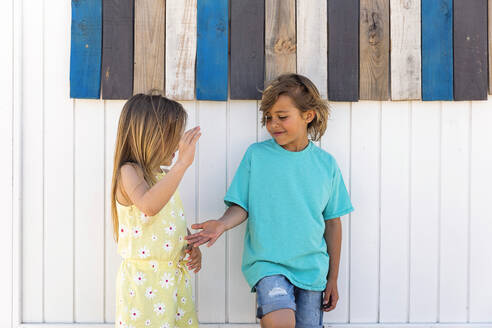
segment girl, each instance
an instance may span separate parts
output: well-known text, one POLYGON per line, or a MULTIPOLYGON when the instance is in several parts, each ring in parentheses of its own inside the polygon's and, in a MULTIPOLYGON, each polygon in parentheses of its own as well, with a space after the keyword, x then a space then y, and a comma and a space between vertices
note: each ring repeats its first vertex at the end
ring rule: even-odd
POLYGON ((236 226, 248 218, 244 242, 242 270, 249 285, 257 294, 257 315, 263 327, 322 327, 323 312, 334 309, 338 300, 337 283, 341 243, 341 228, 340 217, 353 210, 342 176, 334 158, 328 153, 316 146, 308 137, 317 142, 324 133, 329 113, 326 103, 320 99, 319 92, 310 80, 298 74, 287 74, 277 78, 264 90, 260 109, 263 114, 263 122, 273 139, 251 145, 246 152, 225 197, 225 202, 229 207, 220 219, 192 225, 192 228, 203 230, 185 238, 196 247, 208 241, 208 246, 212 246, 222 233, 236 226))
POLYGON ((114 233, 118 246, 118 252, 123 258, 117 277, 116 327, 198 327, 187 266, 196 273, 201 269, 201 254, 198 248, 187 249, 184 238, 187 232, 186 223, 180 198, 177 189, 186 169, 194 162, 195 146, 201 134, 199 127, 189 130, 182 136, 187 117, 185 110, 179 103, 157 95, 138 94, 129 99, 124 106, 120 116, 116 142, 111 196, 114 233), (179 148, 179 156, 176 162, 168 172, 161 171, 160 166, 169 166, 179 148), (189 261, 183 260, 187 252, 191 256, 189 261))

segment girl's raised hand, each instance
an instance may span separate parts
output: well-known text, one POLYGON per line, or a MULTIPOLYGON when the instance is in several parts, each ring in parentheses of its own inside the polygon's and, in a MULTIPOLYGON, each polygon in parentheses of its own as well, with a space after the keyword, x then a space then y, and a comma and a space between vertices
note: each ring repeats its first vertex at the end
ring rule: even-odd
POLYGON ((210 220, 205 222, 191 225, 192 229, 202 229, 201 231, 184 237, 192 247, 197 247, 203 244, 208 242, 207 247, 212 246, 215 242, 226 229, 224 223, 218 220, 210 220))
POLYGON ((193 162, 196 148, 196 144, 201 136, 200 127, 198 126, 185 132, 180 141, 178 151, 179 153, 177 163, 181 163, 187 167, 189 167, 193 162))

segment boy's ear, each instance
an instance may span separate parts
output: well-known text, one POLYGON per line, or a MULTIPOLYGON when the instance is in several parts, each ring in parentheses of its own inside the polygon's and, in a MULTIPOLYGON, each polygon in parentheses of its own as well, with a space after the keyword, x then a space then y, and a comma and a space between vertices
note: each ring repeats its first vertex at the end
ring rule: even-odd
POLYGON ((315 111, 313 110, 306 110, 308 111, 304 112, 304 118, 308 124, 312 122, 314 119, 316 115, 315 111))

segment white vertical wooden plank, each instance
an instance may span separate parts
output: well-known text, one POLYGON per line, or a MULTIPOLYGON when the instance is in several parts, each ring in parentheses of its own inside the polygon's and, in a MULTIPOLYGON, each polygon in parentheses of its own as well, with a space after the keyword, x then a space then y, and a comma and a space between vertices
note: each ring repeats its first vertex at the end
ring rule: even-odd
POLYGON ((43 212, 44 159, 43 98, 43 14, 44 1, 26 0, 23 3, 23 22, 22 26, 23 32, 22 45, 24 54, 22 58, 23 62, 22 83, 23 102, 22 111, 22 260, 22 322, 43 322, 43 275, 41 274, 43 266, 43 212))
POLYGON ((111 213, 111 186, 113 170, 114 152, 119 116, 125 102, 123 101, 105 101, 105 134, 104 138, 105 148, 105 201, 105 239, 104 243, 105 251, 105 284, 104 288, 105 294, 105 318, 104 322, 114 322, 115 315, 116 283, 116 278, 117 272, 121 259, 117 253, 117 245, 113 236, 113 227, 111 213))
MULTIPOLYGON (((228 237, 227 267, 228 277, 227 291, 229 322, 234 323, 255 323, 256 308, 255 295, 251 291, 242 273, 241 268, 244 244, 244 238, 246 227, 246 222, 228 232, 228 237)), ((257 101, 230 101, 227 128, 229 132, 229 141, 227 147, 227 184, 229 186, 233 178, 247 148, 256 141, 257 101)))
MULTIPOLYGON (((181 199, 182 199, 187 225, 191 232, 191 225, 197 221, 196 205, 197 193, 198 193, 196 181, 197 171, 197 167, 196 163, 198 159, 198 152, 197 150, 194 163, 189 167, 185 174, 179 187, 181 199)), ((186 130, 190 129, 196 126, 196 102, 192 101, 181 102, 188 115, 186 130)), ((196 274, 190 271, 191 281, 191 286, 193 286, 192 294, 196 301, 196 274)), ((202 266, 205 264, 202 260, 202 266)))
POLYGON ((380 322, 406 322, 408 309, 409 229, 409 143, 410 132, 409 125, 410 103, 406 102, 397 103, 383 102, 381 116, 381 196, 380 217, 381 223, 380 238, 380 322))
POLYGON ((45 121, 45 202, 45 254, 44 277, 45 302, 44 307, 46 322, 73 322, 73 316, 73 223, 73 166, 74 162, 73 127, 73 111, 74 103, 69 97, 69 74, 70 14, 70 2, 61 0, 49 1, 50 6, 45 8, 44 13, 45 28, 44 33, 45 46, 44 61, 45 82, 44 87, 45 121))
POLYGON ((492 120, 491 103, 490 96, 488 102, 472 102, 471 147, 471 168, 470 213, 471 217, 470 234, 470 272, 469 283, 470 301, 469 308, 470 314, 468 319, 472 322, 492 322, 492 272, 492 263, 490 259, 492 252, 492 216, 489 206, 492 201, 492 194, 490 190, 490 183, 492 179, 492 173, 490 169, 492 165, 492 131, 490 127, 492 120))
POLYGON ((180 100, 194 100, 195 74, 196 44, 197 34, 196 12, 197 0, 166 0, 166 45, 165 49, 166 53, 165 82, 166 96, 173 99, 180 100))
MULTIPOLYGON (((211 219, 217 219, 224 213, 225 207, 223 200, 226 189, 226 111, 227 102, 217 102, 199 101, 198 106, 198 121, 202 131, 199 147, 199 180, 198 184, 199 188, 198 215, 200 222, 211 219)), ((198 318, 201 323, 220 323, 225 322, 225 310, 226 262, 225 251, 226 239, 223 235, 211 248, 201 247, 204 265, 198 277, 198 318)))
POLYGON ((310 79, 317 87, 323 99, 327 99, 327 39, 327 0, 314 0, 310 1, 298 0, 296 8, 297 12, 297 73, 304 75, 310 79))
POLYGON ((351 214, 350 259, 350 322, 355 323, 359 322, 372 323, 378 322, 379 298, 379 223, 380 185, 380 110, 381 104, 377 102, 361 102, 352 104, 351 149, 351 196, 355 211, 351 214))
POLYGON ((421 48, 421 0, 410 0, 404 1, 394 0, 390 0, 390 4, 391 12, 390 16, 391 50, 391 100, 398 100, 421 99, 421 48))
POLYGON ((14 60, 13 53, 14 32, 13 11, 13 2, 11 1, 2 5, 2 10, 0 13, 0 27, 2 31, 3 39, 6 49, 0 53, 0 66, 2 73, 0 77, 0 145, 4 156, 0 162, 0 180, 2 183, 0 186, 0 198, 2 201, 3 226, 0 234, 0 254, 7 264, 5 268, 0 271, 0 279, 6 283, 6 290, 0 295, 0 326, 11 327, 13 310, 12 301, 13 291, 11 287, 13 283, 12 261, 13 251, 12 244, 13 240, 14 214, 14 210, 13 206, 14 202, 13 168, 14 158, 14 126, 13 122, 14 116, 14 101, 13 94, 14 90, 13 85, 15 72, 12 64, 14 60))
POLYGON ((440 120, 441 102, 412 102, 412 120, 411 147, 410 154, 411 158, 410 231, 410 265, 409 322, 436 322, 437 318, 438 287, 439 239, 439 190, 440 172, 439 167, 440 155, 440 120))
POLYGON ((469 193, 469 130, 470 102, 450 102, 445 105, 442 112, 442 126, 441 169, 442 173, 441 190, 441 195, 440 258, 440 295, 439 322, 467 322, 468 293, 467 284, 468 277, 469 193))
MULTIPOLYGON (((322 148, 334 156, 342 173, 346 187, 350 190, 350 158, 351 116, 351 104, 342 102, 330 103, 331 111, 331 116, 327 126, 327 130, 321 141, 322 148)), ((347 215, 341 218, 342 226, 342 245, 338 281, 339 300, 336 309, 330 312, 324 314, 324 323, 346 323, 349 319, 349 295, 350 273, 349 268, 350 226, 350 216, 347 215)))
POLYGON ((74 316, 75 322, 103 322, 104 318, 104 203, 105 182, 104 162, 104 102, 100 100, 92 100, 80 99, 75 101, 75 141, 74 190, 74 260, 74 293, 75 311, 74 316))

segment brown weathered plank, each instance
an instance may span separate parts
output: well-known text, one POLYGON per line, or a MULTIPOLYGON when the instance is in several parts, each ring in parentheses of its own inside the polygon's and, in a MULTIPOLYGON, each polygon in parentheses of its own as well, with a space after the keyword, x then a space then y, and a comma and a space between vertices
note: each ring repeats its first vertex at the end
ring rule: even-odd
POLYGON ((266 73, 265 80, 266 83, 281 74, 291 72, 296 73, 296 39, 295 10, 295 0, 265 0, 265 53, 266 57, 265 68, 266 73))
POLYGON ((135 3, 135 43, 134 58, 135 62, 134 67, 134 94, 141 93, 147 93, 152 89, 157 89, 164 93, 165 35, 165 0, 137 0, 135 3))
POLYGON ((369 100, 385 100, 389 99, 389 6, 389 0, 361 0, 360 5, 360 93, 360 99, 369 100))
POLYGON ((134 53, 133 48, 134 37, 133 30, 134 4, 134 0, 103 0, 103 36, 102 59, 102 95, 103 99, 127 99, 131 97, 133 93, 133 57, 134 53))

